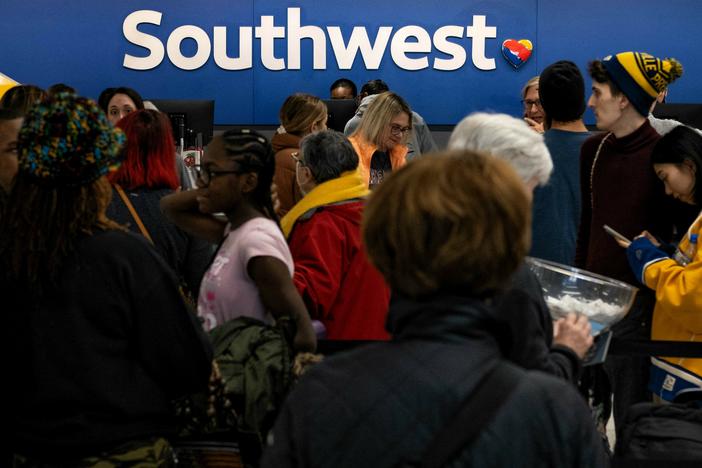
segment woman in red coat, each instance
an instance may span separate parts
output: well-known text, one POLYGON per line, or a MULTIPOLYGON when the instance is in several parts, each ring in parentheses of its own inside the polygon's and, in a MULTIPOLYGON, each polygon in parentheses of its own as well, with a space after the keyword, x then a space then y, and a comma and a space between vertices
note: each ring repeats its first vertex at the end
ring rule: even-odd
POLYGON ((368 262, 361 238, 361 219, 368 191, 367 186, 357 170, 358 157, 349 141, 340 132, 326 131, 311 135, 302 140, 301 154, 295 155, 297 180, 304 197, 281 221, 282 230, 288 239, 295 266, 294 283, 303 298, 312 318, 322 322, 326 329, 326 338, 334 340, 385 340, 390 337, 384 327, 390 294, 389 289, 379 272, 368 262))

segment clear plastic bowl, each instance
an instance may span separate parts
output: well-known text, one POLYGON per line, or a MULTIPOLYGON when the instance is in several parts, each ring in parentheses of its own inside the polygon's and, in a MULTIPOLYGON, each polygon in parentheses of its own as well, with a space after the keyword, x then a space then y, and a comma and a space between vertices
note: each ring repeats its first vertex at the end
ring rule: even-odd
POLYGON ((540 259, 528 257, 526 261, 530 268, 538 278, 541 284, 545 301, 553 318, 556 319, 564 316, 571 312, 581 313, 589 318, 594 336, 610 327, 625 317, 632 305, 638 289, 626 283, 566 265, 540 259))

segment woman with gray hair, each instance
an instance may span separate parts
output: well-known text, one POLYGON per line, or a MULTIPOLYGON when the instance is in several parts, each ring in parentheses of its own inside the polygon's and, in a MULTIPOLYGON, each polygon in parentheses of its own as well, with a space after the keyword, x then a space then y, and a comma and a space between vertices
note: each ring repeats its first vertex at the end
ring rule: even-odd
POLYGON ((454 129, 450 137, 448 144, 449 149, 470 149, 484 151, 494 155, 510 163, 530 189, 546 184, 553 169, 553 163, 549 152, 544 142, 543 136, 533 131, 523 121, 505 114, 473 113, 459 122, 454 129))
MULTIPOLYGON (((507 358, 526 368, 542 370, 574 382, 578 380, 582 359, 593 342, 588 321, 585 317, 572 314, 553 323, 543 297, 540 283, 523 262, 511 279, 510 288, 503 293, 498 301, 499 316, 508 325, 512 335, 504 351, 507 358)), ((536 186, 546 184, 553 169, 551 157, 541 134, 535 132, 522 120, 503 114, 475 113, 463 119, 453 130, 448 143, 449 149, 459 149, 481 151, 508 162, 521 178, 530 194, 536 186)))

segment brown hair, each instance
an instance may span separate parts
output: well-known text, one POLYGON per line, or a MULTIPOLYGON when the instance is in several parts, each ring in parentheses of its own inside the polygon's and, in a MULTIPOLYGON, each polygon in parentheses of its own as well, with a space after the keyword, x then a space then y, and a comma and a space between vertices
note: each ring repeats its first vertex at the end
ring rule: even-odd
MULTIPOLYGON (((396 115, 404 112, 408 116, 410 129, 412 129, 412 113, 410 108, 406 101, 400 96, 392 92, 384 92, 377 95, 364 114, 358 127, 352 136, 358 134, 362 139, 379 147, 382 145, 384 133, 387 126, 396 115)), ((405 142, 409 136, 405 134, 405 142)))
POLYGON ((21 112, 23 115, 27 113, 32 106, 38 101, 42 100, 47 94, 43 89, 33 85, 18 85, 7 90, 0 100, 0 108, 11 109, 21 112))
POLYGON ((370 260, 377 267, 393 290, 413 298, 429 295, 441 291, 455 291, 476 296, 492 293, 501 287, 521 262, 529 247, 531 214, 530 201, 526 187, 508 163, 481 153, 470 151, 452 151, 412 161, 392 175, 373 192, 364 213, 363 237, 370 260))
POLYGON ((603 64, 601 60, 591 61, 588 65, 588 71, 591 78, 594 81, 601 84, 605 84, 609 85, 611 96, 618 96, 622 94, 621 90, 614 81, 612 81, 603 64))
POLYGON ((326 117, 328 113, 326 105, 322 100, 315 96, 301 93, 297 93, 288 97, 283 104, 279 113, 279 119, 286 132, 298 136, 303 136, 310 132, 312 126, 317 123, 321 123, 326 117))

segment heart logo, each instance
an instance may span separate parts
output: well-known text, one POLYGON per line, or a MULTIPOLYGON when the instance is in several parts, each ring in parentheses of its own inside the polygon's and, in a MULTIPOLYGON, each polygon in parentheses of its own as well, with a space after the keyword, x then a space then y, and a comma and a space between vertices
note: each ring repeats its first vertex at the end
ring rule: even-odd
POLYGON ((527 62, 531 55, 533 48, 531 41, 527 39, 516 40, 514 39, 506 39, 502 45, 502 53, 505 58, 516 70, 527 62))

